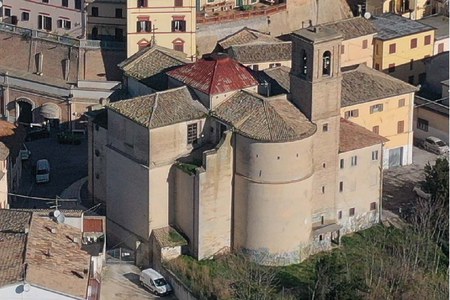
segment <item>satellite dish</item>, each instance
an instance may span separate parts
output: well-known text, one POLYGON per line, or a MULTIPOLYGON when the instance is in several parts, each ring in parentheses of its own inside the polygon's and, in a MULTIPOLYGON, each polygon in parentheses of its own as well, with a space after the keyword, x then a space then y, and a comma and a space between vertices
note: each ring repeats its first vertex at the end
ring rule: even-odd
POLYGON ((0 0, 0 9, 3 5, 3 4, 2 0, 0 0))
POLYGON ((61 212, 57 209, 53 212, 53 215, 56 219, 59 215, 60 217, 61 212))
POLYGON ((30 290, 30 285, 27 283, 26 282, 23 286, 23 290, 26 292, 29 292, 30 290))
POLYGON ((370 12, 365 12, 364 15, 365 20, 366 19, 370 19, 372 15, 371 14, 370 12))
POLYGON ((65 219, 65 217, 63 213, 61 213, 57 216, 59 217, 56 217, 56 221, 59 223, 64 223, 65 219))

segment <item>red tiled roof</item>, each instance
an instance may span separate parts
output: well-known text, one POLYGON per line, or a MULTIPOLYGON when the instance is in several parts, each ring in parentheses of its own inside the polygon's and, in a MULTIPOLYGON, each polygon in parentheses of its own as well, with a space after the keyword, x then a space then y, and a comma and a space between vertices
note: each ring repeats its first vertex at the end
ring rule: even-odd
POLYGON ((103 232, 103 220, 101 219, 86 219, 86 217, 83 221, 83 232, 103 232))
POLYGON ((340 153, 364 148, 389 141, 388 139, 377 134, 361 126, 342 118, 341 117, 340 124, 340 144, 339 149, 340 153))
POLYGON ((209 95, 214 95, 238 90, 257 85, 258 81, 252 76, 248 69, 234 60, 223 54, 214 54, 207 58, 202 59, 192 64, 185 65, 170 71, 166 73, 172 77, 195 89, 196 89, 209 95))

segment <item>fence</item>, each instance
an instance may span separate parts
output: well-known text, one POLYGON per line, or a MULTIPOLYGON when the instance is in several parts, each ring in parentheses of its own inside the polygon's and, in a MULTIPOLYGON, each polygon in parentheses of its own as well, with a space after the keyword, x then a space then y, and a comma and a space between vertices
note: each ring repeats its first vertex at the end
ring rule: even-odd
POLYGON ((59 35, 43 31, 34 30, 26 28, 20 27, 10 24, 4 23, 0 23, 0 31, 9 32, 20 35, 25 39, 31 39, 31 38, 44 40, 81 48, 96 49, 125 49, 126 44, 123 42, 110 41, 90 40, 79 39, 67 36, 59 35))
POLYGON ((242 11, 234 10, 225 12, 223 15, 211 16, 206 16, 202 13, 197 14, 197 24, 207 24, 218 23, 236 20, 247 19, 260 16, 267 16, 272 15, 278 12, 286 10, 286 4, 285 3, 265 8, 257 9, 250 11, 242 11))

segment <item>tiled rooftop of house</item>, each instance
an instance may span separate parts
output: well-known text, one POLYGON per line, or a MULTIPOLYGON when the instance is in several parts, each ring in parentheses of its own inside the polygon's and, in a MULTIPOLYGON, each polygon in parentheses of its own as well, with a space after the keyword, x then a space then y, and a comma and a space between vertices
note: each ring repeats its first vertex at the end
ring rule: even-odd
POLYGON ((244 27, 244 28, 230 35, 219 41, 218 40, 218 45, 224 50, 232 46, 247 44, 253 44, 258 43, 256 44, 267 43, 279 43, 280 40, 267 34, 250 28, 244 27))
POLYGON ((27 239, 27 235, 25 229, 30 227, 30 223, 32 214, 28 212, 21 212, 13 210, 0 209, 0 287, 23 280, 24 272, 24 256, 27 239))
POLYGON ((289 77, 290 68, 283 66, 279 67, 271 68, 261 71, 268 76, 274 82, 270 82, 271 84, 271 89, 275 94, 279 89, 279 93, 289 93, 290 91, 290 75, 289 77))
POLYGON ((118 67, 123 70, 126 75, 134 78, 140 81, 144 84, 156 90, 163 90, 167 88, 167 77, 166 72, 176 67, 184 65, 191 62, 185 58, 185 54, 178 51, 173 50, 158 46, 155 46, 143 49, 121 63, 118 67))
POLYGON ((168 75, 193 88, 208 95, 215 95, 235 91, 249 87, 258 85, 257 81, 252 75, 247 68, 230 58, 224 54, 212 54, 211 56, 197 61, 197 62, 180 67, 168 72, 168 75))
POLYGON ((388 40, 392 39, 406 36, 422 32, 433 30, 434 28, 428 25, 391 13, 387 13, 382 15, 374 17, 370 20, 377 29, 377 33, 375 37, 382 40, 388 40))
POLYGON ((4 120, 0 120, 0 142, 4 143, 9 150, 9 154, 12 158, 16 158, 21 148, 26 136, 26 132, 24 126, 17 126, 9 122, 4 120))
POLYGON ((139 124, 148 128, 155 128, 169 125, 184 121, 202 118, 206 115, 206 111, 199 102, 194 101, 187 87, 182 87, 133 98, 112 103, 107 106, 109 109, 127 117, 139 124))
POLYGON ((73 238, 77 237, 81 242, 81 230, 65 224, 59 224, 48 218, 44 217, 37 217, 33 216, 28 237, 25 260, 27 264, 26 279, 31 285, 35 285, 46 289, 64 293, 78 297, 86 297, 88 282, 88 274, 90 267, 90 255, 81 249, 81 243, 73 243, 73 238), (53 234, 52 229, 55 231, 53 234))
POLYGON ((418 22, 436 28, 435 39, 437 40, 447 38, 449 37, 449 20, 448 16, 440 15, 431 15, 433 16, 428 16, 418 20, 418 22))
POLYGON ((316 126, 307 119, 294 105, 284 98, 265 98, 256 94, 245 91, 239 91, 220 105, 213 113, 215 117, 233 126, 242 135, 259 141, 278 142, 298 140, 311 136, 316 130, 316 126))
POLYGON ((103 223, 103 219, 101 218, 94 218, 84 217, 83 220, 83 232, 97 232, 99 233, 104 232, 103 223))
POLYGON ((26 211, 0 209, 0 286, 12 284, 25 281, 31 285, 48 290, 81 298, 86 298, 90 265, 90 255, 81 249, 81 244, 73 241, 75 237, 81 242, 81 230, 65 224, 58 224, 48 217, 45 217, 26 211))
POLYGON ((384 73, 370 68, 361 64, 357 68, 343 73, 341 96, 341 106, 343 107, 389 97, 418 91, 417 88, 405 82, 388 75, 384 73))
POLYGON ((347 120, 341 118, 340 125, 340 135, 339 152, 346 152, 358 149, 364 148, 378 144, 384 143, 389 140, 361 126, 347 120))
POLYGON ((333 29, 337 32, 341 34, 345 40, 351 39, 368 35, 376 33, 376 29, 372 23, 368 20, 362 17, 356 17, 352 18, 346 19, 320 25, 321 27, 325 27, 333 29))
POLYGON ((159 244, 161 248, 166 247, 171 247, 187 245, 187 241, 173 228, 169 226, 161 228, 152 230, 152 233, 159 244))
POLYGON ((0 143, 0 161, 2 161, 6 160, 9 155, 9 150, 5 144, 1 142, 0 143))
POLYGON ((244 64, 267 62, 272 62, 287 61, 291 60, 292 46, 291 42, 281 42, 276 43, 253 44, 235 45, 228 48, 227 52, 231 57, 244 64))

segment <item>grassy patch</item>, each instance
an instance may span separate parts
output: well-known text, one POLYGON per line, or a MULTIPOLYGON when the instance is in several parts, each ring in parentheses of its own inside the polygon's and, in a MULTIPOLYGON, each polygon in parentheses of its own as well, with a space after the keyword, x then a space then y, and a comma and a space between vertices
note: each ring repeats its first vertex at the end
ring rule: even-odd
POLYGON ((177 167, 186 173, 190 175, 192 175, 196 173, 196 169, 201 166, 202 166, 202 161, 200 160, 194 160, 190 162, 178 162, 176 165, 177 167))

